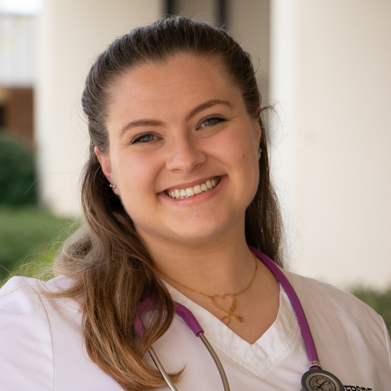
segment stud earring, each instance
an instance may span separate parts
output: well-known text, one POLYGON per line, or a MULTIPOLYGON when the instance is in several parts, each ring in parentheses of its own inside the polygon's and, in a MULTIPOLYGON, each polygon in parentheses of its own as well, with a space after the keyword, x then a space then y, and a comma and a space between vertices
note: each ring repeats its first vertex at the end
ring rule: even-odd
POLYGON ((116 187, 117 186, 110 183, 109 187, 112 189, 115 189, 116 187))

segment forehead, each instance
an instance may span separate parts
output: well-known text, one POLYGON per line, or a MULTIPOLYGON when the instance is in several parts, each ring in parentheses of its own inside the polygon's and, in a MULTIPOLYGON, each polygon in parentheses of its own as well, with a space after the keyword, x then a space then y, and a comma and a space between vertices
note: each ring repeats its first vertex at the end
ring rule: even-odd
POLYGON ((220 59, 216 57, 201 57, 188 54, 179 54, 159 62, 141 64, 127 71, 115 80, 110 87, 108 95, 108 108, 109 120, 119 116, 124 116, 128 111, 136 112, 142 110, 147 114, 152 111, 183 110, 189 109, 192 105, 202 103, 202 99, 237 99, 242 97, 239 90, 232 82, 220 59))
POLYGON ((201 71, 206 69, 210 71, 213 69, 228 78, 229 76, 222 59, 219 55, 207 55, 203 54, 199 55, 190 53, 179 52, 168 56, 165 58, 153 60, 148 60, 144 62, 140 62, 121 73, 118 77, 114 79, 110 86, 112 89, 122 84, 122 81, 130 76, 148 75, 151 79, 155 77, 159 77, 162 72, 169 74, 171 69, 175 70, 175 73, 182 68, 189 69, 188 66, 192 69, 195 68, 201 71))

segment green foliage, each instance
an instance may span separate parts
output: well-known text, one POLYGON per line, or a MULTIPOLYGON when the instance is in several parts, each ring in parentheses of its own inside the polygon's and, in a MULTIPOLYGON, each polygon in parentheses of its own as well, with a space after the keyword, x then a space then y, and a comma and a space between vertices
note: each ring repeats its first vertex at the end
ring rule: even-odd
POLYGON ((34 186, 35 178, 35 166, 33 154, 24 145, 8 135, 4 132, 0 132, 0 205, 12 205, 33 204, 37 204, 37 197, 36 186, 34 186))
POLYGON ((366 288, 359 286, 351 289, 351 293, 352 293, 357 297, 364 302, 382 316, 384 320, 389 332, 391 337, 391 287, 385 290, 376 290, 372 288, 366 288))
POLYGON ((43 269, 44 265, 50 265, 54 258, 57 251, 61 244, 77 227, 73 219, 60 218, 53 215, 48 212, 37 207, 0 207, 0 281, 8 278, 9 274, 13 272, 22 265, 30 265, 17 270, 18 274, 29 275, 37 274, 39 270, 43 269))

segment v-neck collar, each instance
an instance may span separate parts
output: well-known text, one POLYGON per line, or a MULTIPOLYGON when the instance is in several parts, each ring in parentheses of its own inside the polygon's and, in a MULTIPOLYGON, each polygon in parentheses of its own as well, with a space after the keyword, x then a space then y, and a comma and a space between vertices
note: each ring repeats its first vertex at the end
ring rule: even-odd
POLYGON ((300 329, 295 314, 288 297, 280 284, 279 306, 279 310, 275 321, 269 328, 255 343, 251 344, 241 338, 217 318, 205 309, 188 298, 166 282, 165 284, 174 301, 183 305, 191 311, 205 331, 205 334, 214 347, 218 349, 240 365, 244 367, 257 376, 259 376, 279 362, 291 352, 300 336, 300 329))

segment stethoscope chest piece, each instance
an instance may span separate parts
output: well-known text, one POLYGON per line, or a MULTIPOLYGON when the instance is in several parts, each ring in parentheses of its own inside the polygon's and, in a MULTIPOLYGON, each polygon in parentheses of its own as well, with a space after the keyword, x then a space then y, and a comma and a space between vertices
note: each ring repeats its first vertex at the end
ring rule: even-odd
POLYGON ((321 369, 314 369, 306 372, 302 377, 301 383, 302 387, 302 391, 344 391, 344 387, 338 378, 332 374, 328 372, 321 369))

